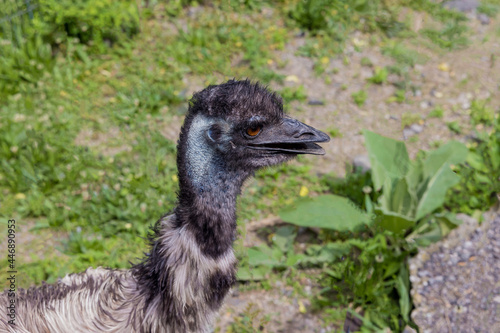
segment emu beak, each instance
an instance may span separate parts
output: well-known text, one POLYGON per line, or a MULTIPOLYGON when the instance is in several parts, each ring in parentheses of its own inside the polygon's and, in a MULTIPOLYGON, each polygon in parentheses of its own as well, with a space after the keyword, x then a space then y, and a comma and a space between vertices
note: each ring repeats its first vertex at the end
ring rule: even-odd
POLYGON ((317 143, 330 141, 330 137, 326 134, 293 118, 284 118, 280 124, 270 127, 265 128, 248 146, 248 148, 260 150, 264 150, 268 152, 299 154, 325 155, 325 152, 323 148, 316 144, 317 143))

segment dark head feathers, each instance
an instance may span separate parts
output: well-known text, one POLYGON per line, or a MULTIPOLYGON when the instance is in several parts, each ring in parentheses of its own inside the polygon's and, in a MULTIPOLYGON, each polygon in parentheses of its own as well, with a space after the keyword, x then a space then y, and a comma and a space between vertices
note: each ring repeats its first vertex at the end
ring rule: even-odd
POLYGON ((252 83, 249 79, 239 81, 233 79, 219 85, 213 85, 209 86, 203 90, 194 94, 190 102, 189 109, 189 115, 203 114, 210 117, 218 117, 232 122, 236 122, 256 116, 263 118, 268 122, 280 121, 283 117, 283 103, 281 97, 275 93, 270 91, 258 83, 252 83))

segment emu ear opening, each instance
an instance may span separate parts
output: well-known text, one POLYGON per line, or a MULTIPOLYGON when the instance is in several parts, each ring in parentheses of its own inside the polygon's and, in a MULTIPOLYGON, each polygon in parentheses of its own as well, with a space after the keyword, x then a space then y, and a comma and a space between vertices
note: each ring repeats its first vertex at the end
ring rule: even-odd
POLYGON ((220 139, 222 136, 222 129, 220 125, 218 124, 212 124, 208 130, 207 132, 207 136, 212 142, 217 143, 220 139))

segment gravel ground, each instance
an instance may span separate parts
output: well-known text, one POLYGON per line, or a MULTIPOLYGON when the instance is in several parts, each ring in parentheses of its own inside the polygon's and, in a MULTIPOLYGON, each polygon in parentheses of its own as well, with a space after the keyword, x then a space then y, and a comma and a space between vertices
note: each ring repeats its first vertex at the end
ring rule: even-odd
POLYGON ((452 232, 445 240, 420 251, 418 255, 410 261, 411 280, 413 288, 411 293, 416 307, 412 314, 413 319, 423 333, 430 332, 436 333, 445 332, 483 332, 500 333, 500 209, 495 212, 488 214, 484 222, 480 225, 472 218, 462 215, 463 224, 452 232))

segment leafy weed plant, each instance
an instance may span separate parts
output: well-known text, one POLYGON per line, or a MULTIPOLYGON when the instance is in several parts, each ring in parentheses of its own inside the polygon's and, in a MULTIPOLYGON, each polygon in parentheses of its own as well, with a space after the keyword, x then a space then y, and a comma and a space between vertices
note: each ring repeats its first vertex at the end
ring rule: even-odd
POLYGON ((299 259, 298 263, 320 265, 324 269, 323 282, 324 288, 316 300, 320 307, 352 303, 354 308, 360 305, 363 309, 363 327, 368 330, 382 330, 387 328, 399 330, 411 322, 409 316, 411 305, 409 294, 409 277, 406 260, 419 246, 426 245, 439 239, 458 223, 454 216, 442 211, 446 191, 460 181, 449 167, 465 161, 467 153, 466 147, 457 142, 451 142, 432 152, 420 154, 416 161, 410 161, 403 143, 365 131, 365 140, 370 157, 372 169, 370 182, 363 176, 357 175, 357 191, 350 193, 338 182, 331 183, 334 187, 353 198, 353 202, 344 197, 330 194, 296 202, 294 206, 282 211, 280 215, 284 221, 301 226, 322 228, 330 241, 322 246, 311 246, 308 254, 312 254, 316 260, 299 259), (394 164, 396 158, 400 163, 394 164))
POLYGON ((360 90, 360 91, 352 93, 351 96, 353 99, 353 100, 358 107, 360 107, 364 105, 368 96, 365 90, 360 90))

